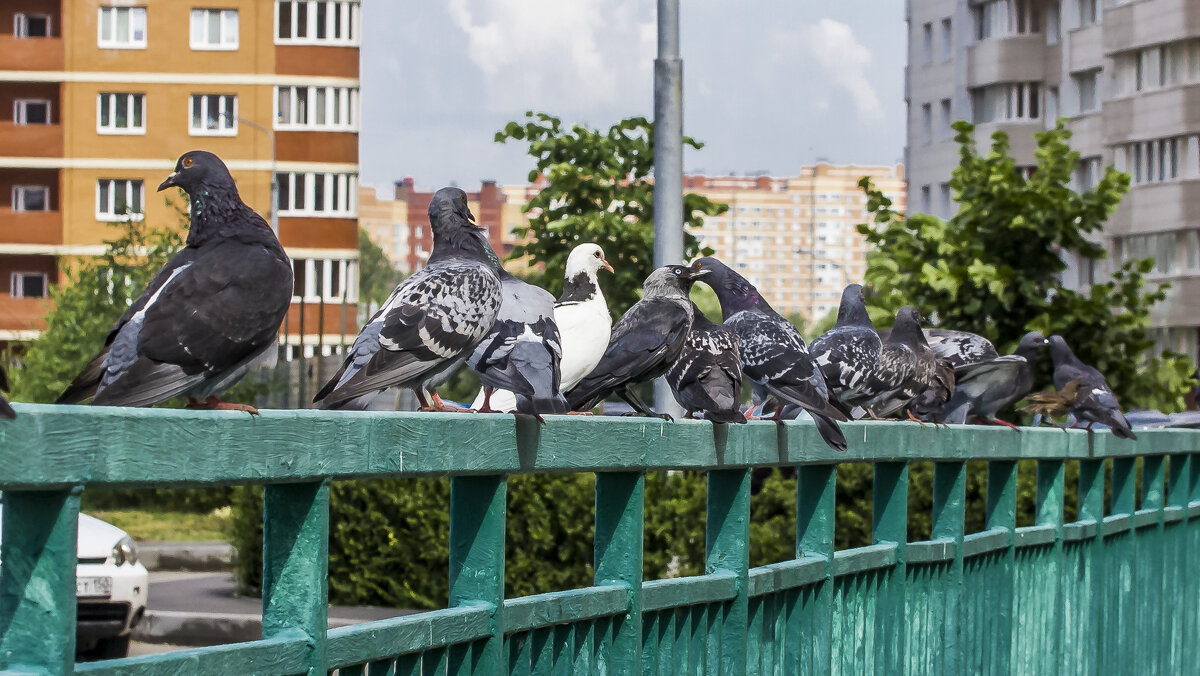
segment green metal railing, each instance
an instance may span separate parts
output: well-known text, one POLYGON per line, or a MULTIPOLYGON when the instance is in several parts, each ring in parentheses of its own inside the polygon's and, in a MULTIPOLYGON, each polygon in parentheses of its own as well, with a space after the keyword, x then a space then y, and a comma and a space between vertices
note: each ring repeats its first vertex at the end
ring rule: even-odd
POLYGON ((544 426, 495 415, 267 411, 255 419, 239 413, 25 405, 16 421, 0 423, 0 487, 5 499, 0 577, 0 669, 7 673, 80 674, 562 674, 944 673, 949 674, 1189 674, 1200 667, 1200 431, 1144 431, 1137 443, 1076 431, 925 426, 906 423, 845 424, 849 453, 829 451, 810 424, 764 422, 716 428, 707 423, 603 418, 554 418, 544 426), (263 637, 259 641, 85 664, 74 664, 76 514, 83 488, 215 486, 265 484, 263 637), (326 631, 329 482, 340 478, 451 475, 449 608, 326 631), (506 478, 507 474, 596 472, 595 586, 507 600, 503 588, 506 478), (667 468, 708 471, 706 574, 651 582, 642 580, 644 473, 667 468), (795 559, 749 568, 750 469, 778 465, 798 465, 795 559), (874 462, 874 545, 834 551, 836 464, 851 461, 874 462), (932 540, 906 542, 908 462, 934 461, 932 540), (966 460, 988 461, 986 530, 964 535, 966 460), (1037 460, 1036 524, 1017 528, 1017 460, 1037 460), (1064 463, 1079 461, 1078 521, 1064 524, 1064 463), (1140 457, 1141 508, 1134 507, 1140 457), (1105 485, 1111 486, 1111 509, 1105 514, 1105 485))

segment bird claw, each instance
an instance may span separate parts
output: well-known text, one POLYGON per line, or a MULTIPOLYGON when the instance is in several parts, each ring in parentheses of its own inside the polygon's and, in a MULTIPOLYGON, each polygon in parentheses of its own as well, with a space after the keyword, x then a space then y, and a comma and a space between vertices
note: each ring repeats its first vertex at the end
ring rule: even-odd
POLYGON ((925 422, 914 416, 911 410, 906 410, 906 419, 913 422, 916 422, 923 427, 925 426, 925 422))
POLYGON ((581 416, 592 416, 595 414, 590 411, 570 411, 566 413, 566 415, 581 416))
POLYGON ((257 416, 261 413, 253 406, 244 404, 225 402, 212 394, 201 401, 189 396, 186 408, 192 410, 229 410, 245 412, 253 416, 257 416))

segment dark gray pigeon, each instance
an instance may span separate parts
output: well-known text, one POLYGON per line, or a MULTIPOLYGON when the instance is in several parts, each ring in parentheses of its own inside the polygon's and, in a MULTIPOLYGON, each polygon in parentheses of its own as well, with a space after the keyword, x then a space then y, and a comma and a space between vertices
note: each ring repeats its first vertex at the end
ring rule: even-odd
POLYGON ((187 394, 190 407, 242 410, 257 413, 251 406, 221 402, 215 395, 231 387, 261 360, 275 359, 277 334, 293 293, 292 264, 266 221, 243 202, 224 163, 212 153, 194 150, 181 156, 174 170, 158 188, 180 187, 189 195, 191 220, 185 247, 170 259, 108 333, 104 348, 93 358, 59 398, 57 403, 81 403, 90 398, 98 405, 146 406, 187 394))
POLYGON ((502 303, 492 328, 467 359, 467 363, 479 374, 484 388, 483 406, 478 412, 495 412, 489 407, 491 391, 499 389, 515 393, 515 412, 532 415, 542 422, 541 413, 563 414, 567 412, 567 402, 559 391, 562 351, 560 333, 554 319, 555 299, 549 292, 521 280, 500 269, 502 303))
POLYGON ((921 396, 919 404, 922 409, 939 406, 949 399, 953 388, 953 370, 948 363, 941 361, 929 346, 920 327, 920 314, 914 306, 904 306, 898 312, 893 326, 882 346, 878 369, 867 378, 861 388, 862 396, 848 402, 862 409, 871 417, 882 418, 899 411, 906 411, 910 419, 916 419, 909 407, 921 396))
POLYGON ((825 379, 799 333, 791 323, 774 311, 753 285, 740 275, 715 258, 705 257, 693 264, 712 272, 703 281, 713 288, 721 305, 724 323, 737 333, 744 372, 751 380, 764 386, 770 394, 781 401, 773 419, 780 420, 786 404, 800 406, 811 415, 824 441, 833 449, 844 452, 848 447, 836 421, 846 419, 845 415, 829 403, 825 379))
POLYGON ((481 227, 474 224, 464 191, 451 187, 436 191, 428 210, 434 242, 428 265, 403 281, 361 331, 342 366, 314 398, 321 408, 360 408, 367 397, 390 387, 413 388, 423 409, 449 411, 433 389, 445 381, 492 328, 501 304, 501 286, 494 255, 481 227), (424 394, 430 393, 432 407, 424 394))
POLYGON ((1083 384, 1079 389, 1074 405, 1070 410, 1077 421, 1086 423, 1089 430, 1092 424, 1099 423, 1107 425, 1116 437, 1137 440, 1121 410, 1119 403, 1104 377, 1098 370, 1081 362, 1074 354, 1061 336, 1053 335, 1049 340, 1051 354, 1054 364, 1054 388, 1061 390, 1071 381, 1079 381, 1083 384))
POLYGON ((644 296, 613 325, 608 346, 596 367, 566 394, 571 410, 578 411, 590 410, 614 392, 642 415, 670 420, 670 415, 656 413, 637 396, 631 387, 664 375, 683 350, 693 319, 693 305, 688 296, 693 281, 710 272, 695 266, 671 265, 655 269, 643 284, 644 296))
MULTIPOLYGON (((980 359, 974 362, 965 362, 955 366, 955 390, 944 409, 943 422, 964 424, 973 418, 989 423, 1016 428, 1014 424, 995 418, 999 411, 1025 397, 1032 389, 1034 381, 1033 367, 1037 351, 1050 344, 1040 332, 1032 331, 1023 336, 1014 354, 980 359)), ((937 352, 938 345, 930 345, 937 352)))
MULTIPOLYGON (((0 395, 0 418, 5 419, 15 419, 16 414, 4 397, 0 395)), ((8 392, 9 385, 6 373, 4 369, 0 366, 0 391, 8 392)))
POLYGON ((844 289, 839 307, 836 325, 812 342, 809 350, 822 372, 828 387, 831 401, 840 402, 860 398, 864 393, 859 389, 878 368, 882 347, 882 342, 867 312, 862 285, 852 284, 844 289))
POLYGON ((955 368, 969 364, 980 363, 1000 356, 994 345, 984 337, 970 332, 945 329, 924 329, 923 333, 930 348, 940 357, 946 360, 955 368))
POLYGON ((666 379, 676 399, 686 412, 685 417, 690 418, 697 412, 702 412, 706 420, 722 423, 745 423, 746 419, 740 410, 743 374, 737 335, 731 327, 712 322, 693 304, 693 321, 682 352, 667 372, 666 379))

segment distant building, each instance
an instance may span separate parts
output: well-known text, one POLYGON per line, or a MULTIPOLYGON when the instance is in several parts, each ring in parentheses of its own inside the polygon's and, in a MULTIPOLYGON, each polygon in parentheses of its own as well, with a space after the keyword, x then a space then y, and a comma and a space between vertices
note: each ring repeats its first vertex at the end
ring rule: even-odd
MULTIPOLYGON (((281 241, 296 264, 296 295, 281 332, 287 358, 303 343, 305 352, 326 352, 346 334, 355 336, 357 235, 360 3, 356 0, 297 1, 225 0, 215 10, 167 0, 141 0, 135 3, 88 0, 10 0, 0 12, 0 342, 31 340, 41 331, 49 285, 59 283, 62 257, 97 255, 114 232, 108 224, 133 215, 157 226, 175 226, 178 216, 154 190, 185 150, 211 150, 227 162, 244 200, 266 218, 276 209, 281 241), (272 170, 278 174, 279 203, 271 205, 272 170)), ((174 189, 164 196, 182 204, 174 189)))
POLYGON ((393 199, 380 199, 375 189, 367 186, 359 186, 358 206, 359 226, 365 230, 371 241, 381 248, 389 261, 394 268, 406 273, 410 272, 408 256, 408 205, 406 201, 393 199))
POLYGON ((798 314, 811 321, 818 320, 838 307, 842 288, 851 283, 861 283, 865 268, 865 240, 856 230, 856 225, 867 220, 865 197, 856 182, 864 176, 870 176, 878 189, 892 198, 897 209, 905 209, 904 166, 839 166, 821 164, 802 168, 796 177, 754 177, 685 175, 684 189, 730 205, 728 213, 705 219, 703 227, 695 233, 704 244, 712 248, 717 256, 752 282, 775 309, 783 314, 798 314))
POLYGON ((1082 155, 1073 182, 1080 191, 1094 186, 1109 164, 1132 175, 1132 188, 1098 239, 1110 253, 1107 259, 1080 263, 1070 259, 1064 283, 1079 288, 1106 281, 1113 270, 1132 258, 1155 257, 1151 280, 1171 282, 1166 301, 1151 309, 1151 326, 1157 331, 1159 346, 1178 350, 1197 360, 1200 331, 1200 2, 1191 0, 911 0, 905 4, 910 38, 905 88, 908 105, 908 137, 906 155, 912 210, 948 217, 953 209, 948 181, 959 160, 950 124, 961 118, 975 123, 980 146, 998 129, 1010 134, 1013 158, 1028 171, 1034 167, 1035 132, 1052 127, 1061 115, 1074 135, 1071 144, 1082 155))

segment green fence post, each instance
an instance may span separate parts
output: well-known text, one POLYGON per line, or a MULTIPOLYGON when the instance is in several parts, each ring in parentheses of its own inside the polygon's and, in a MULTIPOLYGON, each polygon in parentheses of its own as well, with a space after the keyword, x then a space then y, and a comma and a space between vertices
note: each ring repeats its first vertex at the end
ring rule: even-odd
POLYGON ((1136 534, 1138 538, 1139 578, 1145 582, 1140 604, 1140 612, 1145 624, 1141 625, 1149 637, 1157 637, 1152 641, 1142 641, 1144 652, 1139 664, 1150 673, 1166 673, 1166 658, 1176 637, 1165 634, 1166 608, 1175 589, 1164 588, 1167 544, 1164 537, 1165 479, 1165 455, 1148 455, 1143 457, 1142 490, 1141 510, 1155 510, 1153 525, 1139 530, 1136 534), (1156 597, 1162 600, 1158 603, 1148 604, 1143 601, 1156 597), (1147 539, 1150 546, 1141 546, 1143 538, 1147 539))
MULTIPOLYGON (((817 586, 809 615, 812 619, 807 625, 814 630, 807 636, 801 636, 798 628, 794 631, 789 628, 787 642, 789 654, 794 654, 795 646, 800 646, 799 665, 786 664, 784 669, 797 669, 799 673, 828 673, 832 670, 833 650, 833 595, 834 589, 833 566, 836 502, 836 465, 809 465, 798 467, 797 489, 796 557, 821 557, 825 559, 824 578, 817 586)), ((790 621, 800 623, 802 614, 798 610, 790 621)))
POLYGON ((597 665, 599 673, 622 674, 641 674, 642 622, 641 595, 643 567, 644 494, 645 486, 644 475, 639 473, 597 473, 596 481, 594 553, 596 585, 619 584, 628 588, 628 609, 625 615, 614 619, 609 665, 597 665))
POLYGON ((296 632, 302 633, 310 643, 306 669, 309 676, 323 675, 327 672, 325 650, 327 627, 328 592, 327 583, 329 526, 329 480, 291 484, 272 484, 264 487, 263 565, 262 600, 262 638, 270 638, 296 632))
POLYGON ((737 596, 730 601, 721 623, 719 675, 742 676, 747 673, 746 642, 757 638, 748 636, 748 603, 750 470, 746 469, 709 471, 707 480, 706 573, 725 571, 735 574, 737 583, 737 596))
POLYGON ((941 672, 947 674, 963 674, 964 629, 963 624, 963 541, 965 524, 966 470, 965 461, 949 462, 938 462, 934 464, 932 522, 931 534, 933 539, 953 539, 955 555, 949 573, 944 576, 944 615, 941 619, 942 633, 945 638, 940 656, 941 672))
POLYGON ((1189 551, 1188 484, 1192 459, 1189 454, 1175 454, 1169 458, 1168 483, 1166 502, 1171 508, 1179 511, 1180 520, 1170 527, 1170 538, 1165 541, 1170 549, 1169 558, 1163 562, 1165 567, 1163 600, 1165 605, 1164 650, 1165 670, 1177 673, 1184 671, 1187 649, 1187 644, 1195 642, 1178 640, 1180 636, 1196 636, 1189 632, 1191 619, 1187 603, 1188 577, 1192 576, 1189 569, 1194 553, 1189 551))
POLYGON ((463 476, 451 478, 449 569, 449 607, 484 604, 491 613, 492 636, 477 643, 478 650, 472 650, 472 663, 467 673, 490 676, 502 673, 504 668, 503 649, 504 628, 503 619, 506 507, 506 476, 463 476))
MULTIPOLYGON (((1183 596, 1184 600, 1184 612, 1188 618, 1188 622, 1186 636, 1194 637, 1200 635, 1200 576, 1188 573, 1183 596)), ((1188 458, 1189 469, 1187 473, 1187 507, 1189 512, 1195 507, 1200 508, 1200 453, 1189 453, 1188 458)), ((1187 542, 1189 561, 1194 561, 1200 554, 1200 519, 1193 516, 1187 521, 1187 532, 1184 536, 1187 542)), ((1185 641, 1185 655, 1184 664, 1200 664, 1200 641, 1185 641)))
POLYGON ((986 498, 986 526, 989 530, 1002 529, 1007 532, 1008 546, 1001 552, 999 561, 989 567, 989 575, 995 586, 995 604, 989 615, 990 631, 985 632, 989 639, 981 657, 983 664, 971 665, 974 669, 983 673, 1007 674, 1011 669, 1013 643, 1016 627, 1014 622, 1016 497, 1017 491, 1018 465, 1016 461, 1003 460, 988 462, 986 498))
POLYGON ((1080 638, 1081 644, 1073 648, 1086 652, 1079 671, 1086 674, 1102 674, 1105 670, 1101 647, 1103 643, 1105 616, 1103 608, 1106 568, 1104 561, 1103 541, 1105 478, 1105 462, 1101 460, 1080 460, 1078 486, 1078 521, 1094 522, 1095 535, 1079 544, 1088 576, 1087 599, 1087 610, 1074 620, 1086 628, 1080 638))
POLYGON ((0 669, 58 675, 70 674, 74 667, 76 608, 75 568, 77 561, 77 530, 81 488, 57 491, 7 491, 3 496, 2 540, 0 555, 0 669))
POLYGON ((908 462, 877 462, 874 466, 873 499, 873 539, 876 544, 889 543, 896 545, 896 563, 891 570, 882 574, 878 604, 876 635, 877 647, 876 670, 880 673, 902 673, 905 668, 904 639, 906 622, 905 607, 907 520, 908 462))

